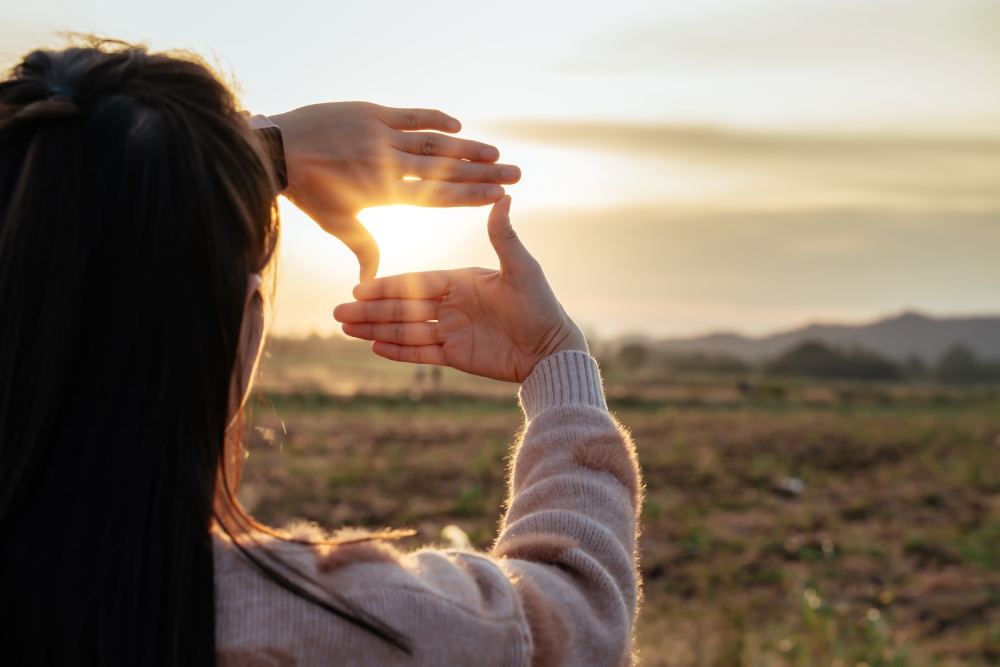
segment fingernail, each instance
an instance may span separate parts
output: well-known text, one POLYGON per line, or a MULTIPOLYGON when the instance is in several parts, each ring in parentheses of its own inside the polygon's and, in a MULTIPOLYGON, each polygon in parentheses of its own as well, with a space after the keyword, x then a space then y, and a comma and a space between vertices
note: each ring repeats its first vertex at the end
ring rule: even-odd
POLYGON ((499 186, 491 186, 487 188, 486 193, 487 198, 495 201, 500 199, 504 194, 504 189, 499 186))
POLYGON ((461 130, 461 125, 458 120, 453 119, 449 119, 451 120, 446 121, 445 125, 447 130, 451 132, 457 132, 461 130))
POLYGON ((499 152, 497 148, 491 147, 487 147, 480 150, 480 159, 487 161, 494 161, 499 159, 499 152))
POLYGON ((515 181, 519 178, 520 174, 520 170, 516 167, 504 167, 501 171, 501 179, 505 181, 515 181))

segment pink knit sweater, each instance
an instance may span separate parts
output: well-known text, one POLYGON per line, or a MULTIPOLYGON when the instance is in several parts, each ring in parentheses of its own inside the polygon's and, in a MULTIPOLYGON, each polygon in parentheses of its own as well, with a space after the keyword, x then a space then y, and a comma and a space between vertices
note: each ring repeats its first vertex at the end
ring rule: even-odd
POLYGON ((630 664, 632 631, 637 610, 636 523, 641 487, 634 449, 627 434, 607 411, 597 364, 582 352, 561 352, 542 361, 520 388, 520 400, 527 422, 512 465, 508 509, 492 552, 429 549, 403 554, 381 540, 323 548, 272 542, 269 547, 317 580, 319 586, 334 591, 407 636, 413 648, 412 657, 266 580, 224 538, 216 537, 217 641, 219 665, 333 665, 520 666, 591 665, 604 667, 630 664))

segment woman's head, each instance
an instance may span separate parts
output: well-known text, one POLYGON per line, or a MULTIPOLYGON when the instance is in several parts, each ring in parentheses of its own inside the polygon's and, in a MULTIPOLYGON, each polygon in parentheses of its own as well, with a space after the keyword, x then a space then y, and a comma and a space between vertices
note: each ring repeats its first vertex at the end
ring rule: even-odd
POLYGON ((252 339, 247 326, 260 327, 259 302, 252 276, 267 267, 278 233, 274 178, 264 154, 246 126, 231 91, 197 59, 115 44, 95 44, 56 52, 37 51, 28 55, 0 85, 0 374, 0 531, 7 544, 0 554, 0 599, 25 610, 16 630, 26 644, 55 663, 83 645, 95 649, 94 656, 129 655, 137 662, 202 663, 212 627, 210 544, 206 543, 231 406, 231 384, 243 330, 244 352, 252 339), (124 607, 130 590, 144 590, 146 604, 124 607), (34 645, 54 631, 67 640, 34 645), (64 602, 73 605, 62 615, 51 612, 64 602))

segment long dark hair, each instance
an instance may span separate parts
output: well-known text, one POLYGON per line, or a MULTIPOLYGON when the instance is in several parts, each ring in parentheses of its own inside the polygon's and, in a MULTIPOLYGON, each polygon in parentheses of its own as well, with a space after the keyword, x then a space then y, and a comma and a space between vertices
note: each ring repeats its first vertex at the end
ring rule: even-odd
POLYGON ((225 474, 227 413, 249 273, 262 271, 273 253, 279 229, 274 176, 261 147, 247 128, 231 91, 197 57, 154 53, 130 45, 94 42, 56 52, 37 51, 27 55, 0 87, 0 603, 5 611, 2 655, 13 664, 213 665, 214 658, 213 516, 266 576, 335 614, 405 649, 403 637, 334 596, 319 598, 278 561, 241 546, 254 524, 239 508, 225 474))

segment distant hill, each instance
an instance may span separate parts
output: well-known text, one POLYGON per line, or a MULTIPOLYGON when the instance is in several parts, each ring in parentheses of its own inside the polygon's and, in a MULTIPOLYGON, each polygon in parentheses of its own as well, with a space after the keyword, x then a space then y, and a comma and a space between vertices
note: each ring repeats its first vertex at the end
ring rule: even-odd
MULTIPOLYGON (((1000 360, 1000 316, 991 316, 960 318, 936 318, 917 313, 908 312, 900 315, 861 325, 812 324, 801 328, 761 337, 750 337, 732 333, 716 333, 698 337, 641 341, 653 349, 670 353, 698 353, 733 356, 751 361, 774 357, 807 340, 817 340, 839 348, 859 347, 901 361, 915 354, 926 361, 936 360, 953 345, 962 343, 982 358, 1000 360)), ((638 338, 630 337, 619 342, 641 342, 638 338)))

